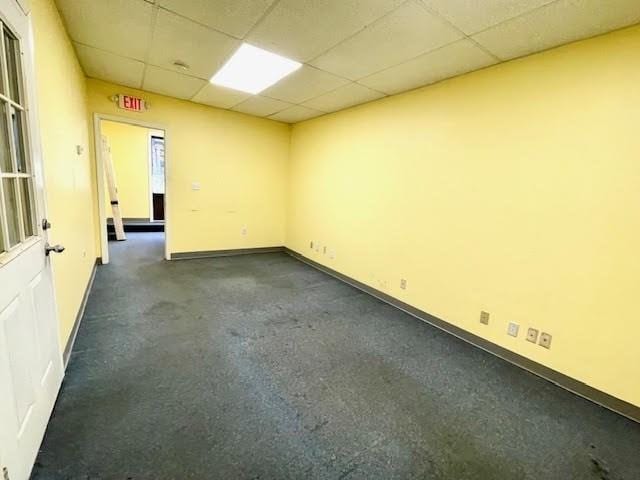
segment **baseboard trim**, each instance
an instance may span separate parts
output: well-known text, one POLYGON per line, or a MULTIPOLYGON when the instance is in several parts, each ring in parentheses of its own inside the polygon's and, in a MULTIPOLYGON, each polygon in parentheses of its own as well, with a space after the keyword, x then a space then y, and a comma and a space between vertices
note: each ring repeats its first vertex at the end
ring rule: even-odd
POLYGON ((90 292, 96 275, 97 266, 102 264, 102 258, 97 257, 92 270, 90 278, 86 286, 81 303, 80 307, 76 316, 71 334, 63 352, 63 361, 64 369, 66 370, 73 348, 85 310, 90 292))
POLYGON ((640 407, 633 405, 550 368, 536 362, 447 322, 350 277, 308 258, 297 252, 285 247, 284 251, 291 256, 388 304, 406 313, 448 333, 472 345, 498 357, 546 380, 577 395, 634 421, 640 423, 640 407))
MULTIPOLYGON (((124 222, 151 222, 151 221, 150 217, 123 217, 121 220, 124 222)), ((107 222, 113 223, 113 217, 107 217, 107 222)))
POLYGON ((184 260, 193 259, 210 258, 230 256, 266 253, 284 252, 286 247, 280 246, 274 247, 264 247, 240 249, 216 250, 207 251, 185 252, 181 252, 171 253, 170 260, 184 260))

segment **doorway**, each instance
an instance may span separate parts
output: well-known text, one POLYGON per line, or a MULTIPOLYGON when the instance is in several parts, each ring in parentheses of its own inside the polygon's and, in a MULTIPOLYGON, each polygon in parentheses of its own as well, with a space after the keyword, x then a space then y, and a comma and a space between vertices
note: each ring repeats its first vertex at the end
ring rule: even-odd
POLYGON ((132 119, 96 114, 94 119, 101 235, 101 260, 104 265, 121 252, 131 253, 131 249, 145 249, 159 258, 168 258, 167 233, 166 137, 166 131, 162 126, 132 119))
POLYGON ((164 135, 160 136, 155 132, 151 132, 150 137, 150 172, 151 212, 151 222, 164 222, 165 218, 165 152, 164 135))

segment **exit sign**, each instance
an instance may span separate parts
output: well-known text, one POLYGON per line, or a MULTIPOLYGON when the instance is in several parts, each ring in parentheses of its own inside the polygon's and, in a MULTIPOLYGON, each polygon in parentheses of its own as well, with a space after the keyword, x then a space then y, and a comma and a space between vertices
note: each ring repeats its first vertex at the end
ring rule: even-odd
POLYGON ((118 97, 118 104, 119 108, 131 111, 142 112, 146 110, 146 105, 144 99, 128 95, 120 94, 118 97))

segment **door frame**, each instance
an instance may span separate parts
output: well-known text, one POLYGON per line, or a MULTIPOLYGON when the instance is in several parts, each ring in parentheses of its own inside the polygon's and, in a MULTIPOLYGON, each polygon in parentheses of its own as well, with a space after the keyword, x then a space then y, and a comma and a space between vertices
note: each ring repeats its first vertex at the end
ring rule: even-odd
POLYGON ((161 124, 137 119, 108 114, 93 113, 94 133, 94 144, 96 163, 96 173, 98 204, 98 208, 100 227, 100 240, 101 260, 102 264, 109 264, 108 234, 106 222, 107 214, 105 207, 105 200, 106 196, 105 189, 104 159, 102 158, 101 139, 101 124, 102 120, 117 122, 150 129, 164 131, 165 151, 165 167, 164 171, 165 183, 165 195, 164 199, 165 209, 165 221, 164 225, 165 243, 164 256, 165 260, 171 260, 169 246, 170 232, 169 228, 170 222, 170 218, 168 206, 169 192, 168 178, 169 176, 169 163, 167 154, 169 139, 169 133, 167 127, 161 124))
MULTIPOLYGON (((152 142, 153 138, 159 138, 159 136, 156 132, 160 130, 158 129, 154 130, 148 130, 147 143, 149 170, 149 202, 150 207, 149 216, 150 221, 153 222, 157 220, 154 217, 153 188, 153 159, 152 142)), ((164 180, 165 194, 166 196, 166 145, 165 140, 166 132, 162 131, 164 132, 162 137, 165 148, 165 171, 164 180)), ((163 202, 166 208, 166 203, 163 197, 163 202)), ((166 218, 166 212, 165 214, 165 220, 166 218)))

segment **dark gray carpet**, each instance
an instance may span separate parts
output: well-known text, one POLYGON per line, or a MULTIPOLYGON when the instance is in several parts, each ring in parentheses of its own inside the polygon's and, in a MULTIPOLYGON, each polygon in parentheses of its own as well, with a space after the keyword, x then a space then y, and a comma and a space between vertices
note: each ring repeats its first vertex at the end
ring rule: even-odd
POLYGON ((485 479, 632 480, 640 479, 640 426, 574 395, 440 331, 281 253, 170 262, 162 261, 162 234, 130 234, 128 242, 112 244, 113 264, 99 268, 64 384, 33 474, 35 479, 385 479, 481 480, 485 479))

